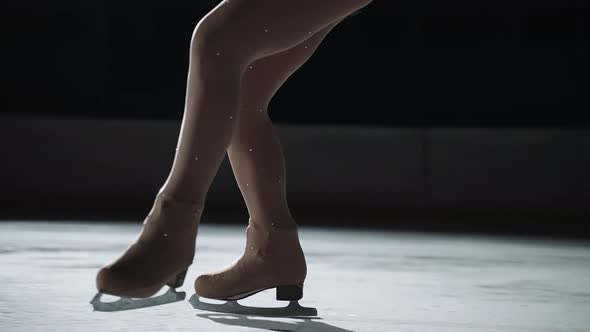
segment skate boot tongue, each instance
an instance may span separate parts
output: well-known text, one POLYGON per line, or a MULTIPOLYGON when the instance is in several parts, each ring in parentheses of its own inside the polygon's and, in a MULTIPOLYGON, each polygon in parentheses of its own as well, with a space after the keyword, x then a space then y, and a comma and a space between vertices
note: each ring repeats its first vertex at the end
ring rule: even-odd
POLYGON ((167 247, 172 250, 179 250, 177 253, 178 256, 190 256, 191 261, 194 254, 193 247, 203 209, 201 204, 194 201, 181 201, 169 194, 160 192, 157 196, 151 209, 143 223, 143 228, 136 242, 147 245, 155 244, 167 247), (187 249, 191 249, 184 255, 183 254, 187 249))

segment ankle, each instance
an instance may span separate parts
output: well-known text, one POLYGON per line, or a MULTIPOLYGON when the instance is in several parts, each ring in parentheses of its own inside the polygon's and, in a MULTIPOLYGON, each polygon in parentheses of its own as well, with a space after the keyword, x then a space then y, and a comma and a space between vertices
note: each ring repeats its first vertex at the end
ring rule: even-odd
POLYGON ((249 224, 258 228, 269 230, 271 229, 276 230, 298 230, 298 225, 295 220, 291 217, 275 218, 265 218, 249 217, 249 224))
POLYGON ((265 247, 272 244, 282 246, 286 248, 290 248, 294 246, 300 248, 299 234, 297 225, 261 224, 255 223, 250 223, 247 227, 247 238, 262 248, 267 248, 265 247))
POLYGON ((172 203, 175 205, 189 207, 195 210, 203 210, 204 206, 204 200, 187 198, 182 197, 175 194, 161 191, 156 195, 156 199, 164 200, 172 203))

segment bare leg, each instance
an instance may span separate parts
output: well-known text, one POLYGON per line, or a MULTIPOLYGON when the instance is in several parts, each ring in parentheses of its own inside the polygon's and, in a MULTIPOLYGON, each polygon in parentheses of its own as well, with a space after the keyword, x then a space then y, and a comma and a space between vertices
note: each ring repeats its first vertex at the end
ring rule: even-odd
POLYGON ((270 224, 272 222, 283 224, 294 224, 295 222, 289 210, 286 197, 286 175, 285 162, 277 134, 268 115, 268 108, 269 102, 284 82, 300 67, 309 59, 325 37, 340 21, 339 20, 316 33, 300 44, 288 50, 258 60, 249 65, 242 79, 240 112, 238 124, 231 141, 228 152, 233 171, 247 206, 251 222, 270 224), (257 148, 250 151, 253 146, 257 148))

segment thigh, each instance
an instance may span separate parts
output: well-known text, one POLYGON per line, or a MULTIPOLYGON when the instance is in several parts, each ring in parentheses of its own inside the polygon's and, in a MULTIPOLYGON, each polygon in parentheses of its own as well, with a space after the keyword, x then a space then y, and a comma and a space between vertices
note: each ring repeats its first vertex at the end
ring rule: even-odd
POLYGON ((197 27, 207 31, 208 42, 215 44, 220 48, 225 48, 238 55, 248 62, 267 56, 278 53, 293 47, 302 42, 331 23, 363 7, 373 0, 224 0, 204 17, 197 27))

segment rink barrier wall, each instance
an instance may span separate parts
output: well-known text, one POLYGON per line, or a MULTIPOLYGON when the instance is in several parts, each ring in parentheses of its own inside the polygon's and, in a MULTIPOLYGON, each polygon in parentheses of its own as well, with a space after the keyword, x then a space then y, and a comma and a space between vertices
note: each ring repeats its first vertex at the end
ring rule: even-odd
MULTIPOLYGON (((294 214, 335 215, 348 215, 356 211, 385 217, 403 212, 420 215, 430 211, 450 211, 454 213, 488 212, 492 214, 557 212, 569 215, 590 215, 590 132, 586 130, 554 129, 342 127, 288 125, 280 123, 276 125, 287 163, 287 186, 289 203, 294 214)), ((132 120, 38 116, 5 114, 0 116, 1 129, 0 150, 3 160, 0 173, 2 218, 32 218, 45 212, 60 216, 88 218, 106 216, 116 219, 118 215, 138 217, 150 206, 154 196, 166 179, 172 164, 181 121, 132 120)), ((207 209, 212 213, 242 214, 246 209, 226 156, 207 197, 207 209)))

